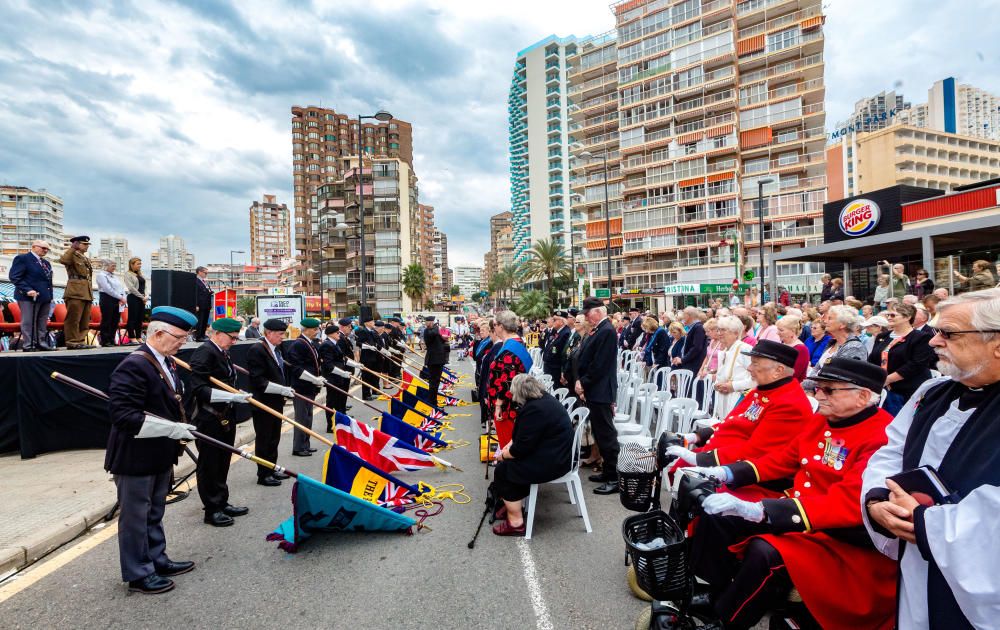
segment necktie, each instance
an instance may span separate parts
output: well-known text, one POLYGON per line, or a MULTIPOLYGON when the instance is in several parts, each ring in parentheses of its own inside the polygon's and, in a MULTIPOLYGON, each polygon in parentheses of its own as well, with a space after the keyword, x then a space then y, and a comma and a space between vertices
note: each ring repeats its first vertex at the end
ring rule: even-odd
POLYGON ((275 346, 274 352, 277 364, 279 369, 283 371, 284 362, 280 350, 275 346))
POLYGON ((172 384, 175 391, 178 391, 179 387, 178 382, 176 369, 176 365, 171 358, 166 358, 166 363, 168 367, 173 382, 172 384))

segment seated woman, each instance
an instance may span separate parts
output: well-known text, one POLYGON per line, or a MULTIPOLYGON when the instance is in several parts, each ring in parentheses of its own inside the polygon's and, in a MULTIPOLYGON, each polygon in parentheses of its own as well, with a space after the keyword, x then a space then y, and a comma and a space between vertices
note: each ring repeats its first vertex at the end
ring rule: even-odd
POLYGON ((514 376, 510 389, 517 414, 511 442, 498 453, 494 479, 497 494, 505 504, 497 513, 503 519, 493 527, 494 534, 502 536, 525 536, 525 526, 522 509, 523 500, 529 493, 531 484, 548 482, 570 471, 574 432, 569 416, 562 404, 550 394, 546 393, 543 385, 528 373, 514 376))

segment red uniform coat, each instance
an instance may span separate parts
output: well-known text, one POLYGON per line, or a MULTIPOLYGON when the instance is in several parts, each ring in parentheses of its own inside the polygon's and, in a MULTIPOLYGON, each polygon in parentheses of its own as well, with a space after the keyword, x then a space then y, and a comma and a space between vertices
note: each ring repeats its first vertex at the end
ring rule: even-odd
MULTIPOLYGON (((895 614, 896 564, 869 545, 861 546, 845 541, 846 537, 864 533, 860 504, 862 474, 870 457, 887 442, 885 429, 893 418, 881 409, 871 408, 837 425, 829 424, 824 416, 816 414, 796 439, 762 457, 729 465, 734 478, 730 485, 740 486, 794 475, 794 485, 785 498, 762 500, 772 532, 761 536, 781 553, 787 570, 805 605, 823 628, 851 630, 893 628, 895 614)), ((740 554, 746 541, 731 549, 740 554)))

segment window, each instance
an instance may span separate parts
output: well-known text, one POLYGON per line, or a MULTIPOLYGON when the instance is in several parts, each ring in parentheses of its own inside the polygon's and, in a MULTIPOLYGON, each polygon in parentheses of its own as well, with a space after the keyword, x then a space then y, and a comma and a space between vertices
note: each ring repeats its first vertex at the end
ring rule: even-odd
POLYGON ((789 29, 768 35, 767 52, 773 52, 778 51, 798 44, 799 40, 799 27, 794 27, 789 29))

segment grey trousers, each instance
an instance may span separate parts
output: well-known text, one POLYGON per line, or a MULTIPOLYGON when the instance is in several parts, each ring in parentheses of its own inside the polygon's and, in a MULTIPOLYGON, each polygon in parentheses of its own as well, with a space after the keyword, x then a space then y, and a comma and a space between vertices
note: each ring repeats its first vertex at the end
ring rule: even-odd
POLYGON ((47 334, 47 325, 51 308, 51 301, 38 302, 31 300, 17 300, 21 313, 21 349, 28 349, 49 345, 47 334))
MULTIPOLYGON (((294 414, 296 422, 312 430, 313 414, 315 408, 311 403, 296 397, 293 401, 294 414)), ((296 428, 294 429, 293 444, 293 451, 304 451, 310 448, 310 436, 304 432, 296 428)))
POLYGON ((144 578, 170 562, 165 552, 166 542, 162 521, 164 514, 166 496, 169 490, 172 470, 153 475, 114 475, 117 488, 120 513, 118 539, 122 580, 128 582, 144 578))

